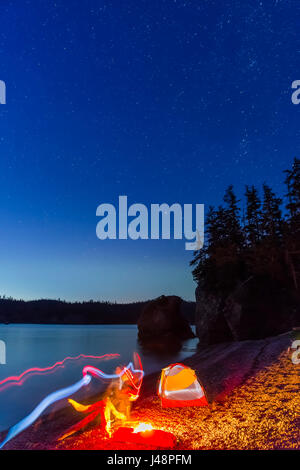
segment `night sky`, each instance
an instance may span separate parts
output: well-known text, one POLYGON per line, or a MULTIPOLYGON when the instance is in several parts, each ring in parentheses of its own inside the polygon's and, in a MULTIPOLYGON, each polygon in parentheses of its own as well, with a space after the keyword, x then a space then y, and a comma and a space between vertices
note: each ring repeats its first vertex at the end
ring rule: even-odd
POLYGON ((299 1, 279 0, 204 1, 142 0, 111 1, 93 0, 30 0, 16 1, 0 0, 0 79, 7 83, 7 105, 0 105, 0 293, 26 299, 46 297, 73 300, 107 300, 128 301, 151 298, 163 294, 175 294, 193 300, 195 287, 189 265, 193 253, 184 250, 184 241, 100 240, 96 238, 96 207, 104 202, 117 204, 118 195, 127 195, 129 203, 189 203, 220 204, 226 186, 233 183, 239 196, 243 194, 245 184, 261 185, 265 180, 279 193, 284 192, 282 171, 290 166, 294 157, 299 155, 300 133, 300 107, 291 103, 291 83, 300 78, 299 1))

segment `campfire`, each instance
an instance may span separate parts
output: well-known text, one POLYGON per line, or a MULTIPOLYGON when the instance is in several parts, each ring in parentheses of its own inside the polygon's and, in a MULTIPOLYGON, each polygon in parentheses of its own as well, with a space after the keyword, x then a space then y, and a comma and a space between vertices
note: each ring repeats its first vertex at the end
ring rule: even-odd
MULTIPOLYGON (((143 378, 142 366, 139 356, 135 353, 134 360, 134 367, 130 368, 126 367, 122 368, 118 367, 115 372, 115 378, 111 380, 103 398, 91 405, 83 405, 70 399, 68 400, 75 410, 86 415, 86 417, 67 430, 66 433, 58 440, 63 440, 80 430, 100 416, 100 427, 104 434, 105 438, 117 442, 127 442, 131 444, 145 445, 148 447, 154 447, 173 448, 176 443, 176 439, 174 435, 163 430, 154 428, 151 423, 138 422, 130 420, 130 415, 132 402, 136 401, 139 397, 143 378)), ((85 372, 93 375, 94 370, 88 366, 84 370, 85 372)))
POLYGON ((143 446, 154 448, 174 448, 176 444, 176 437, 172 433, 165 431, 161 429, 155 429, 151 424, 147 423, 140 423, 134 427, 126 426, 122 426, 117 429, 112 436, 112 439, 116 442, 127 442, 131 444, 137 444, 143 446))
POLYGON ((147 432, 151 432, 153 430, 153 426, 150 424, 144 423, 140 423, 135 427, 133 429, 133 433, 147 432))

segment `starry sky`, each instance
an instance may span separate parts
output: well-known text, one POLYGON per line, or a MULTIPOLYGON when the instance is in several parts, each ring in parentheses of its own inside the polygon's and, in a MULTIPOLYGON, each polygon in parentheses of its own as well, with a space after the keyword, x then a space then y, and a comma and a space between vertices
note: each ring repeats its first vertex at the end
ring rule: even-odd
POLYGON ((184 250, 184 240, 99 240, 96 236, 96 207, 103 202, 117 204, 119 195, 127 195, 129 203, 189 203, 220 204, 225 188, 232 182, 238 195, 242 196, 245 184, 261 185, 265 180, 279 193, 284 191, 282 171, 290 166, 294 157, 299 155, 300 107, 291 103, 291 83, 300 78, 299 55, 300 49, 299 32, 300 16, 298 0, 150 0, 55 0, 0 0, 0 79, 7 83, 7 104, 0 107, 0 293, 26 299, 59 298, 70 300, 114 300, 124 302, 151 298, 163 294, 174 294, 194 300, 194 285, 189 264, 193 253, 184 250))

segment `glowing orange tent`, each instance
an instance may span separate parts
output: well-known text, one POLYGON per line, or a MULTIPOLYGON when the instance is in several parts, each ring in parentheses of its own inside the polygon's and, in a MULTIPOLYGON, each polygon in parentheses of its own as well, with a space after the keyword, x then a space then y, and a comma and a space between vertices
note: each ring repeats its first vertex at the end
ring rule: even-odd
POLYGON ((194 370, 182 364, 176 363, 178 364, 173 364, 162 370, 161 376, 159 384, 158 393, 161 399, 161 403, 163 407, 175 407, 198 406, 207 406, 208 402, 203 388, 198 379, 194 370))

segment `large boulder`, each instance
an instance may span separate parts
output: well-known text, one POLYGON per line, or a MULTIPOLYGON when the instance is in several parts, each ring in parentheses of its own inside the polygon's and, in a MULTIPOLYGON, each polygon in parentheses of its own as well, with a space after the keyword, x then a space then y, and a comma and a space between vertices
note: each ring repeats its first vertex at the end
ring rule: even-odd
POLYGON ((181 342, 187 339, 195 337, 188 322, 181 313, 181 308, 182 298, 175 296, 162 296, 151 301, 146 304, 138 320, 138 336, 142 345, 151 347, 152 345, 156 349, 164 349, 168 344, 168 349, 180 350, 181 342))

